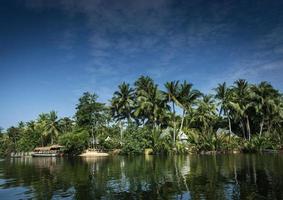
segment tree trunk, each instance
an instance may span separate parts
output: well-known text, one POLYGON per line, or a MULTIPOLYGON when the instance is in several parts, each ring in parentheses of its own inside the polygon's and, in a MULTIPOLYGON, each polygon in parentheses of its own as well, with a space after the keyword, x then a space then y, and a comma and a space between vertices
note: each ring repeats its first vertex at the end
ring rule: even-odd
POLYGON ((264 116, 260 124, 260 133, 259 134, 261 138, 262 134, 264 123, 264 116))
POLYGON ((231 120, 228 114, 227 118, 228 117, 229 130, 229 134, 231 138, 232 133, 231 120))
POLYGON ((176 129, 175 114, 175 106, 174 101, 172 101, 173 103, 173 107, 172 105, 173 109, 173 144, 175 147, 176 133, 176 129))
POLYGON ((180 127, 179 131, 179 135, 181 133, 183 128, 184 120, 186 113, 186 112, 187 111, 183 110, 182 118, 180 127))
POLYGON ((268 123, 268 128, 267 133, 269 136, 271 132, 271 128, 272 126, 270 120, 268 123))
POLYGON ((246 139, 245 128, 244 124, 242 119, 241 118, 240 122, 242 130, 242 134, 244 138, 245 139, 246 139))
POLYGON ((41 135, 41 139, 42 147, 44 146, 43 137, 41 135))
POLYGON ((250 125, 248 116, 246 116, 246 125, 248 137, 249 142, 251 138, 250 125))
POLYGON ((94 130, 93 125, 92 127, 92 148, 94 148, 95 143, 94 130))
POLYGON ((121 121, 119 121, 120 133, 120 144, 122 147, 123 141, 122 143, 123 139, 123 132, 122 125, 121 121))
POLYGON ((130 114, 128 114, 127 119, 127 125, 128 127, 131 121, 130 116, 130 114))

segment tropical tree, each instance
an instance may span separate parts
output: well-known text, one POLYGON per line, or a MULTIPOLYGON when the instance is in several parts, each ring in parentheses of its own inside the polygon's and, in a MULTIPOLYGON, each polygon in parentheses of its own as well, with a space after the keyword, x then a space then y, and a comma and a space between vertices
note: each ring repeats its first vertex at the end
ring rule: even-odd
POLYGON ((193 121, 197 127, 201 130, 203 134, 209 133, 211 132, 209 129, 213 128, 214 123, 217 117, 216 114, 216 106, 212 95, 202 95, 202 98, 197 101, 197 107, 194 112, 193 119, 193 121))
POLYGON ((63 117, 65 118, 61 118, 59 121, 60 129, 62 132, 62 133, 66 133, 72 131, 74 125, 74 121, 68 117, 63 117))
POLYGON ((177 101, 179 105, 182 109, 182 117, 180 126, 179 130, 179 134, 180 134, 183 128, 184 120, 187 113, 192 113, 192 108, 194 104, 195 106, 196 101, 201 95, 200 91, 193 89, 192 90, 193 84, 187 83, 185 80, 181 85, 180 83, 180 87, 177 99, 179 100, 177 101))
POLYGON ((143 125, 146 123, 146 119, 148 124, 149 122, 150 124, 150 119, 152 119, 152 108, 154 103, 152 102, 152 98, 156 92, 157 88, 157 87, 154 83, 154 82, 150 77, 146 76, 142 76, 134 83, 135 87, 135 91, 134 98, 135 98, 134 105, 134 110, 133 114, 137 122, 140 123, 140 120, 143 125))
POLYGON ((43 146, 47 143, 46 138, 46 129, 47 123, 49 116, 47 113, 42 113, 41 115, 40 113, 35 124, 35 128, 40 134, 41 142, 41 146, 43 146))
POLYGON ((57 114, 55 111, 51 111, 48 115, 48 117, 46 121, 45 129, 44 134, 45 136, 50 138, 50 141, 52 145, 56 139, 61 131, 60 132, 59 126, 59 122, 57 114))
POLYGON ((130 120, 131 122, 131 117, 133 109, 134 101, 134 89, 131 88, 130 85, 124 82, 122 84, 118 86, 119 90, 114 92, 114 95, 111 100, 111 107, 112 115, 117 121, 126 119, 129 126, 130 120))
POLYGON ((166 82, 165 85, 166 90, 165 93, 167 97, 168 101, 172 103, 172 109, 173 127, 173 144, 175 147, 176 139, 176 115, 175 104, 178 103, 178 98, 177 100, 178 95, 179 85, 179 81, 172 81, 170 82, 166 82))
POLYGON ((13 127, 8 128, 7 130, 7 134, 10 140, 12 141, 13 145, 13 150, 16 150, 17 142, 19 139, 21 135, 20 129, 17 127, 11 126, 13 127))
POLYGON ((225 82, 221 84, 220 84, 214 89, 216 93, 215 96, 215 97, 219 102, 218 101, 218 106, 220 106, 219 115, 220 116, 223 114, 228 120, 229 132, 231 136, 232 131, 231 122, 231 113, 232 95, 233 94, 231 90, 231 89, 226 86, 226 82, 225 82))
POLYGON ((251 89, 253 93, 253 100, 254 106, 261 119, 260 122, 260 127, 259 134, 261 137, 264 127, 265 121, 268 120, 268 115, 269 117, 271 113, 276 110, 277 103, 276 101, 279 97, 280 96, 278 91, 273 88, 272 85, 266 82, 262 82, 258 85, 252 85, 251 89))
POLYGON ((77 109, 75 116, 77 123, 78 126, 83 128, 88 131, 88 132, 92 139, 92 146, 93 148, 96 142, 96 137, 98 133, 101 128, 105 123, 106 119, 105 112, 106 109, 104 104, 96 101, 98 97, 96 94, 92 94, 88 92, 85 92, 81 98, 80 96, 79 103, 77 104, 76 111, 77 109))
POLYGON ((250 91, 251 93, 250 87, 247 81, 243 79, 240 79, 236 81, 235 80, 234 85, 232 90, 233 92, 233 99, 231 105, 233 109, 237 114, 240 120, 241 125, 243 134, 244 138, 245 137, 249 140, 251 139, 251 135, 250 120, 249 113, 252 108, 253 110, 253 107, 251 103, 251 96, 250 91))

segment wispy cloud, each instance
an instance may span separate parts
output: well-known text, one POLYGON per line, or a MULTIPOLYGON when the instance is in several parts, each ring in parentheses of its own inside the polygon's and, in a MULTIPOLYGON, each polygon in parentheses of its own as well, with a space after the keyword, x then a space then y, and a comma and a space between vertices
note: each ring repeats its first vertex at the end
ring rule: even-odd
MULTIPOLYGON (((130 0, 115 1, 85 0, 78 1, 70 0, 47 1, 41 0, 29 1, 28 6, 33 9, 48 9, 52 8, 61 9, 70 17, 85 16, 88 32, 84 39, 87 43, 89 58, 88 62, 83 65, 84 70, 88 75, 88 84, 105 94, 113 89, 112 85, 121 81, 132 81, 140 74, 147 74, 161 82, 167 79, 190 79, 195 82, 204 90, 209 91, 217 82, 232 81, 238 78, 248 78, 255 81, 259 80, 266 71, 272 71, 281 70, 283 47, 283 29, 280 23, 274 23, 268 30, 261 27, 258 22, 269 23, 265 15, 255 15, 259 11, 265 9, 266 4, 261 2, 255 3, 253 8, 244 4, 238 4, 233 1, 227 1, 223 4, 217 3, 208 3, 204 5, 202 0, 184 2, 180 5, 168 0, 160 0, 150 1, 138 0, 134 1, 130 0)), ((72 52, 73 41, 77 37, 71 29, 66 31, 65 39, 60 46, 72 52)))

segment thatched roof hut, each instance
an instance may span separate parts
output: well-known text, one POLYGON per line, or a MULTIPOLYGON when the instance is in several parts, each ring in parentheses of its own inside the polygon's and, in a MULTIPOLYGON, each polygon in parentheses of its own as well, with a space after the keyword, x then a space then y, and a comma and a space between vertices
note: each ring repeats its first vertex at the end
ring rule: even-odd
POLYGON ((65 146, 57 145, 51 145, 53 146, 41 147, 36 147, 34 150, 35 152, 42 151, 40 152, 45 151, 50 151, 59 150, 65 146))

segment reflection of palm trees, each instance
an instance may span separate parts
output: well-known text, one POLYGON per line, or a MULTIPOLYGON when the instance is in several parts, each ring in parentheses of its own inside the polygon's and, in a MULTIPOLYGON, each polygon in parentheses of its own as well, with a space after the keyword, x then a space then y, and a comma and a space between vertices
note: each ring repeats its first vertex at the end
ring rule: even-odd
POLYGON ((283 174, 281 169, 283 165, 283 158, 270 155, 265 156, 263 155, 215 155, 211 156, 203 155, 191 155, 189 156, 159 157, 152 156, 146 159, 142 156, 133 158, 129 157, 115 157, 92 159, 78 159, 74 160, 38 158, 39 159, 15 159, 8 162, 0 162, 0 168, 3 173, 0 177, 1 179, 12 180, 0 186, 7 188, 21 186, 29 188, 34 198, 41 199, 51 199, 63 195, 78 199, 163 199, 185 198, 190 197, 194 199, 243 199, 250 198, 251 191, 256 191, 255 195, 260 195, 265 198, 280 199, 281 194, 277 189, 283 186, 283 174))

